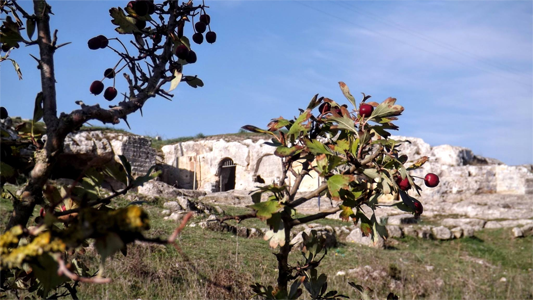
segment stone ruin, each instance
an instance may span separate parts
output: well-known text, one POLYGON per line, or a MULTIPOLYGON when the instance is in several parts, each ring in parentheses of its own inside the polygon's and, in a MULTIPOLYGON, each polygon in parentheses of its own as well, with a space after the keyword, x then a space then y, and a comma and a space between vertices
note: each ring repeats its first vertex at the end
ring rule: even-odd
MULTIPOLYGON (((229 205, 246 206, 252 204, 249 192, 262 185, 279 181, 282 173, 280 159, 273 154, 275 147, 267 146, 261 137, 242 139, 235 136, 211 137, 164 146, 159 156, 151 146, 150 140, 140 136, 112 132, 90 131, 69 135, 65 144, 65 156, 81 154, 85 162, 98 156, 116 160, 119 154, 125 155, 131 163, 134 173, 142 175, 155 163, 162 173, 156 182, 150 182, 139 188, 139 194, 149 198, 169 195, 178 202, 177 208, 163 211, 167 219, 176 221, 191 207, 198 209, 206 205, 201 211, 209 214, 218 211, 217 205, 229 205), (192 199, 200 200, 193 204, 192 199)), ((429 161, 420 169, 411 174, 422 177, 429 172, 439 175, 441 184, 434 189, 424 188, 420 199, 424 204, 424 217, 440 221, 438 226, 418 226, 411 216, 395 210, 384 208, 377 211, 377 218, 388 223, 387 228, 393 237, 412 236, 423 238, 448 239, 472 236, 475 231, 484 228, 514 227, 512 231, 515 237, 532 234, 533 222, 533 165, 509 166, 499 161, 475 155, 470 149, 449 145, 431 146, 418 138, 392 136, 398 140, 409 140, 401 146, 402 152, 414 160, 422 156, 429 156, 429 161)), ((336 228, 315 228, 338 237, 340 241, 351 242, 372 246, 368 237, 363 237, 354 225, 336 228)), ((259 236, 266 228, 248 229, 219 226, 212 222, 217 218, 212 217, 198 226, 205 228, 231 232, 249 237, 259 236)), ((301 207, 302 213, 313 213, 336 204, 323 198, 310 200, 301 207)), ((313 190, 323 181, 316 173, 301 184, 301 192, 313 190)), ((311 227, 302 225, 301 231, 309 231, 311 227)), ((393 200, 385 197, 379 200, 385 202, 393 200)), ((73 163, 64 159, 63 164, 73 163)), ((383 247, 382 242, 374 246, 383 247)), ((295 178, 289 178, 289 185, 295 178)), ((294 232, 296 240, 299 233, 294 232)))

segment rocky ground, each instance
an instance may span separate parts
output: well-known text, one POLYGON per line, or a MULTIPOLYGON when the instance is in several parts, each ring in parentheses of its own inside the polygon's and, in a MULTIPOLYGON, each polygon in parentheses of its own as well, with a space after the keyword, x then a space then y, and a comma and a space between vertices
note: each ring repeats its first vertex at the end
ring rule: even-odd
MULTIPOLYGON (((474 236, 476 231, 486 228, 509 228, 509 234, 517 238, 533 234, 533 200, 531 195, 481 194, 459 197, 431 198, 426 201, 421 199, 424 205, 424 213, 419 219, 415 219, 413 215, 394 209, 383 207, 377 210, 377 218, 386 224, 391 239, 384 241, 380 239, 374 241, 369 237, 364 236, 359 228, 348 222, 346 226, 321 226, 317 224, 307 224, 296 227, 293 231, 293 243, 298 244, 301 240, 301 232, 315 230, 324 236, 333 245, 339 242, 350 242, 375 247, 385 247, 397 238, 408 236, 430 239, 447 240, 474 236)), ((265 228, 246 228, 224 224, 220 224, 217 220, 217 215, 223 215, 224 211, 219 206, 232 206, 245 207, 252 204, 251 198, 248 191, 232 191, 206 194, 206 192, 177 189, 162 182, 155 182, 148 183, 139 189, 139 194, 148 197, 162 197, 177 200, 165 203, 166 210, 162 212, 166 219, 173 220, 179 220, 188 210, 194 210, 211 215, 206 221, 190 226, 199 226, 217 231, 232 232, 243 237, 261 237, 269 229, 265 228)), ((305 214, 311 214, 327 209, 337 204, 322 196, 319 203, 319 199, 313 199, 302 206, 299 212, 305 214)), ((335 214, 328 218, 339 218, 335 214)))

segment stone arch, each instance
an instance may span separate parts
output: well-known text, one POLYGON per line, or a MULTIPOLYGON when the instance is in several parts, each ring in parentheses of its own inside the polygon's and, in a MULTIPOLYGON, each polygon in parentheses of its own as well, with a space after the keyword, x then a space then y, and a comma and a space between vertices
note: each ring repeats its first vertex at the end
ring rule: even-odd
POLYGON ((221 159, 218 165, 217 176, 218 174, 218 191, 226 191, 235 189, 236 179, 236 166, 232 159, 228 157, 221 159))

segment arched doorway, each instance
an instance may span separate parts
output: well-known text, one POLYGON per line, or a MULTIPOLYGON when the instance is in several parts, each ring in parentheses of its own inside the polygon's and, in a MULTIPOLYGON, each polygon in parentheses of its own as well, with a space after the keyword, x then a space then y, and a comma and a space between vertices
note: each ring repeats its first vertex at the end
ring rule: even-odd
POLYGON ((226 191, 235 189, 236 166, 231 158, 224 158, 219 164, 219 168, 218 172, 219 178, 219 191, 226 191))

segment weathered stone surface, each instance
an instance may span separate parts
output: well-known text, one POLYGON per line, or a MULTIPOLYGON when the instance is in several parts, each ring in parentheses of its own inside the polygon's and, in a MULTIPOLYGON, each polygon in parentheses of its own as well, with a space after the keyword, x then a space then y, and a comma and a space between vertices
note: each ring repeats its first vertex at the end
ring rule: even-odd
POLYGON ((519 238, 524 237, 524 235, 521 229, 517 227, 513 227, 515 228, 512 228, 512 233, 514 238, 519 238))
POLYGON ((178 222, 179 223, 187 213, 188 212, 179 211, 175 211, 177 212, 173 212, 169 217, 165 217, 166 219, 178 222))
POLYGON ((533 224, 528 224, 530 225, 527 225, 521 228, 522 233, 523 231, 524 236, 532 236, 533 234, 533 224))
POLYGON ((452 238, 452 232, 447 228, 443 226, 438 226, 440 227, 433 227, 431 230, 434 238, 440 240, 448 240, 452 238))
POLYGON ((468 226, 480 229, 484 227, 486 221, 485 220, 477 219, 455 219, 447 218, 443 220, 442 220, 441 224, 444 226, 451 228, 455 227, 459 227, 468 226))
POLYGON ((346 242, 358 244, 376 248, 384 248, 384 240, 380 237, 377 238, 376 242, 373 241, 371 236, 363 236, 363 234, 360 228, 355 228, 357 229, 352 230, 348 236, 346 238, 346 242))
POLYGON ((165 210, 161 211, 161 215, 164 216, 169 216, 171 213, 171 211, 167 209, 168 210, 165 210))
POLYGON ((175 198, 181 194, 178 189, 163 182, 157 181, 152 180, 143 184, 143 186, 138 187, 138 193, 152 198, 158 197, 167 198, 175 198))
POLYGON ((405 236, 416 237, 418 237, 418 233, 416 229, 412 226, 408 226, 403 228, 403 232, 405 236))
POLYGON ((177 201, 183 210, 187 210, 187 211, 191 210, 191 205, 189 200, 184 197, 180 196, 178 196, 176 197, 177 201))
POLYGON ((387 225, 386 227, 388 234, 390 238, 401 238, 403 235, 403 233, 400 227, 399 226, 391 225, 387 225))
POLYGON ((263 233, 259 230, 255 228, 250 228, 249 234, 248 238, 259 238, 263 236, 263 233))
POLYGON ((290 244, 294 245, 293 249, 301 249, 303 245, 303 235, 304 231, 307 235, 311 235, 311 231, 314 230, 317 232, 317 237, 322 237, 325 241, 325 248, 329 248, 337 246, 337 240, 335 232, 330 226, 326 226, 330 228, 320 227, 308 228, 298 233, 291 240, 290 244))
POLYGON ((490 229, 501 228, 503 227, 501 223, 497 221, 489 221, 485 224, 484 228, 490 229))
POLYGON ((425 239, 430 239, 431 237, 432 227, 430 226, 424 226, 417 229, 418 237, 418 238, 425 239))
POLYGON ((463 237, 467 238, 474 237, 475 233, 475 232, 474 228, 468 226, 464 226, 463 228, 462 226, 463 232, 463 237))
POLYGON ((177 201, 168 201, 163 204, 163 207, 167 208, 170 212, 180 211, 181 209, 181 207, 177 201))
POLYGON ((452 229, 451 228, 451 232, 454 238, 458 238, 457 239, 462 237, 463 235, 463 229, 460 227, 456 227, 452 229))
POLYGON ((387 224, 393 225, 412 224, 417 223, 418 220, 411 214, 404 214, 400 215, 397 215, 389 216, 387 220, 387 224))

